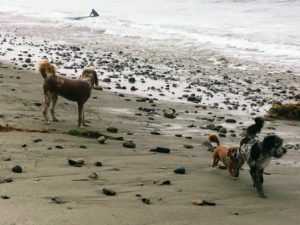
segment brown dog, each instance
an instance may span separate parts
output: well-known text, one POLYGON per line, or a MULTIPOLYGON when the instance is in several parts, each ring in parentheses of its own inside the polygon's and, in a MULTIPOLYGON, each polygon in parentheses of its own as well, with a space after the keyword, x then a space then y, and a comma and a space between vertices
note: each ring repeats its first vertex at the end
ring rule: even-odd
POLYGON ((92 88, 98 85, 98 79, 96 71, 92 69, 85 69, 79 79, 75 80, 70 79, 59 76, 57 76, 57 69, 46 60, 41 60, 38 64, 38 69, 44 80, 43 88, 44 92, 45 102, 44 112, 43 110, 44 120, 49 124, 48 113, 50 105, 52 106, 50 110, 53 121, 59 121, 55 116, 55 108, 57 101, 59 95, 71 101, 77 102, 78 106, 78 127, 85 125, 84 110, 84 105, 91 95, 92 88))
POLYGON ((216 143, 217 145, 213 153, 213 162, 212 167, 213 167, 217 166, 219 161, 221 160, 225 166, 226 166, 229 173, 231 179, 237 179, 235 175, 234 174, 233 167, 234 159, 237 157, 235 156, 238 150, 238 147, 230 147, 230 148, 220 145, 220 142, 217 136, 213 134, 211 134, 210 136, 209 134, 208 140, 213 143, 216 143))

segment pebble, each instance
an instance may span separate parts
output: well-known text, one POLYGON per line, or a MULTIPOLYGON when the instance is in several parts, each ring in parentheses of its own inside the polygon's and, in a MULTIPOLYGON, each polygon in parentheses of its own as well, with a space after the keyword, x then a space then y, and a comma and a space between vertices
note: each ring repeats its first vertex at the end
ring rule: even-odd
POLYGON ((175 169, 174 172, 174 173, 179 174, 185 174, 186 173, 186 169, 183 167, 179 167, 175 169))
POLYGON ((12 177, 8 177, 2 180, 5 182, 8 183, 14 182, 13 181, 12 177))
POLYGON ((117 133, 118 132, 118 128, 112 127, 108 127, 107 130, 108 131, 112 133, 117 133))
POLYGON ((168 109, 167 109, 163 111, 164 113, 164 117, 172 119, 176 118, 176 114, 175 116, 176 110, 171 108, 170 108, 168 109))
POLYGON ((10 199, 10 197, 5 195, 1 195, 1 198, 5 200, 10 199))
POLYGON ((149 198, 142 198, 142 202, 146 204, 151 204, 151 202, 149 198))
POLYGON ((96 167, 101 167, 102 166, 102 162, 98 161, 96 161, 95 164, 96 167))
POLYGON ((132 140, 128 140, 128 141, 123 142, 123 147, 128 148, 135 148, 136 146, 136 145, 132 140))
POLYGON ((99 136, 97 140, 99 144, 104 144, 106 140, 107 139, 103 136, 100 136, 100 138, 99 136))
POLYGON ((68 159, 68 164, 72 166, 79 167, 83 166, 85 163, 84 159, 68 159))
POLYGON ((97 179, 98 177, 97 173, 93 172, 95 173, 90 174, 88 177, 91 179, 97 179))
POLYGON ((51 199, 53 203, 60 204, 62 204, 66 202, 60 197, 52 197, 51 199))
POLYGON ((171 185, 171 181, 170 180, 166 180, 164 181, 159 185, 171 185))
POLYGON ((21 166, 17 165, 13 167, 12 170, 13 172, 18 173, 22 173, 22 171, 23 171, 21 166))
POLYGON ((170 153, 170 149, 169 148, 161 147, 155 147, 157 148, 153 148, 149 151, 151 152, 164 153, 170 153))
POLYGON ((193 146, 188 144, 184 144, 183 146, 188 149, 190 149, 195 148, 193 146))
POLYGON ((105 195, 111 196, 115 196, 116 194, 116 192, 110 189, 104 188, 102 189, 104 190, 102 190, 105 195))

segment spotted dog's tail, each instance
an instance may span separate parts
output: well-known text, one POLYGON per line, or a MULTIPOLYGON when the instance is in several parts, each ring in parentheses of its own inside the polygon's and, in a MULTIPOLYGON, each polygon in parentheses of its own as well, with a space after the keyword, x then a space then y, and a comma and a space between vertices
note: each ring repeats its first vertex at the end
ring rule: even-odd
POLYGON ((49 75, 51 76, 55 76, 57 73, 57 69, 51 64, 46 60, 43 59, 43 60, 38 61, 37 64, 37 68, 40 73, 45 80, 49 75))

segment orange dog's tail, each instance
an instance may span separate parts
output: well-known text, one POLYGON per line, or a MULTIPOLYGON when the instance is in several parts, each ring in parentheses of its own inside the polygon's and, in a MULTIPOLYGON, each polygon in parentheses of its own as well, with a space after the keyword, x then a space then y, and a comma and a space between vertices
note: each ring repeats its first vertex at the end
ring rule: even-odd
POLYGON ((216 143, 218 147, 220 144, 220 142, 218 137, 214 134, 210 134, 208 138, 209 142, 216 143))
POLYGON ((57 69, 46 60, 40 60, 37 64, 37 68, 40 73, 45 80, 48 76, 46 75, 50 74, 51 76, 55 76, 57 73, 57 69))

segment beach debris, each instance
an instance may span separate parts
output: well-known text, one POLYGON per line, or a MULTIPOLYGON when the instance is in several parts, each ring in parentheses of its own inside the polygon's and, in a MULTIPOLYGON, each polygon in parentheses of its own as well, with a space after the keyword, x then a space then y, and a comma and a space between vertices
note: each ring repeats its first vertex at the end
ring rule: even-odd
POLYGON ((116 194, 116 192, 111 189, 106 188, 102 188, 104 189, 102 190, 105 195, 111 196, 115 196, 116 194))
POLYGON ((43 139, 37 138, 39 139, 34 139, 33 142, 36 143, 43 141, 41 140, 43 139))
POLYGON ((95 164, 96 167, 101 167, 102 166, 102 162, 98 161, 96 161, 95 164))
POLYGON ((155 147, 157 148, 153 148, 149 151, 151 152, 162 153, 170 153, 170 149, 165 147, 155 147))
POLYGON ((34 129, 20 128, 9 125, 10 124, 2 125, 0 123, 0 132, 7 132, 14 131, 29 132, 34 132, 45 133, 49 133, 49 130, 41 129, 34 129))
POLYGON ((112 127, 108 127, 107 130, 108 131, 112 133, 117 133, 118 132, 118 128, 112 127))
POLYGON ((176 110, 172 108, 167 109, 163 110, 164 116, 165 117, 171 119, 177 118, 176 117, 176 110))
POLYGON ((186 171, 185 167, 179 167, 175 169, 174 172, 174 173, 179 174, 185 174, 186 172, 186 171))
POLYGON ((23 171, 22 167, 18 165, 16 165, 12 167, 12 171, 16 173, 22 173, 23 171))
POLYGON ((58 204, 62 204, 67 202, 65 201, 60 197, 56 196, 57 197, 52 197, 51 199, 53 203, 58 204))
POLYGON ((132 140, 128 140, 128 141, 123 142, 123 147, 128 148, 135 148, 136 146, 136 145, 132 140))
POLYGON ((10 197, 6 195, 1 195, 1 198, 5 200, 10 199, 10 197))
POLYGON ((84 159, 80 158, 76 159, 68 159, 68 164, 72 166, 79 167, 83 166, 85 163, 84 159))
POLYGON ((98 143, 100 144, 104 144, 106 140, 107 139, 103 136, 101 136, 97 138, 98 143))
POLYGON ((267 113, 268 116, 272 118, 281 119, 295 120, 300 121, 300 104, 288 104, 274 103, 267 113))
POLYGON ((85 137, 90 138, 98 138, 102 136, 106 138, 106 139, 117 140, 123 140, 123 137, 115 137, 107 135, 104 134, 98 131, 90 130, 85 130, 78 128, 77 129, 73 129, 68 132, 67 134, 75 136, 85 137))
POLYGON ((142 202, 146 204, 151 204, 151 202, 149 198, 142 198, 142 202))
POLYGON ((228 123, 236 123, 237 121, 236 120, 231 118, 229 118, 225 119, 225 122, 228 123))
POLYGON ((184 147, 188 149, 190 149, 195 148, 191 145, 187 144, 183 144, 184 147))
POLYGON ((169 180, 164 180, 166 181, 162 181, 160 185, 171 185, 171 181, 169 180))
POLYGON ((88 177, 91 179, 98 179, 98 177, 97 173, 93 172, 95 173, 90 174, 88 177))
POLYGON ((196 201, 192 201, 193 206, 194 205, 201 206, 216 206, 216 203, 212 201, 208 200, 204 200, 200 201, 198 200, 194 200, 196 201))

